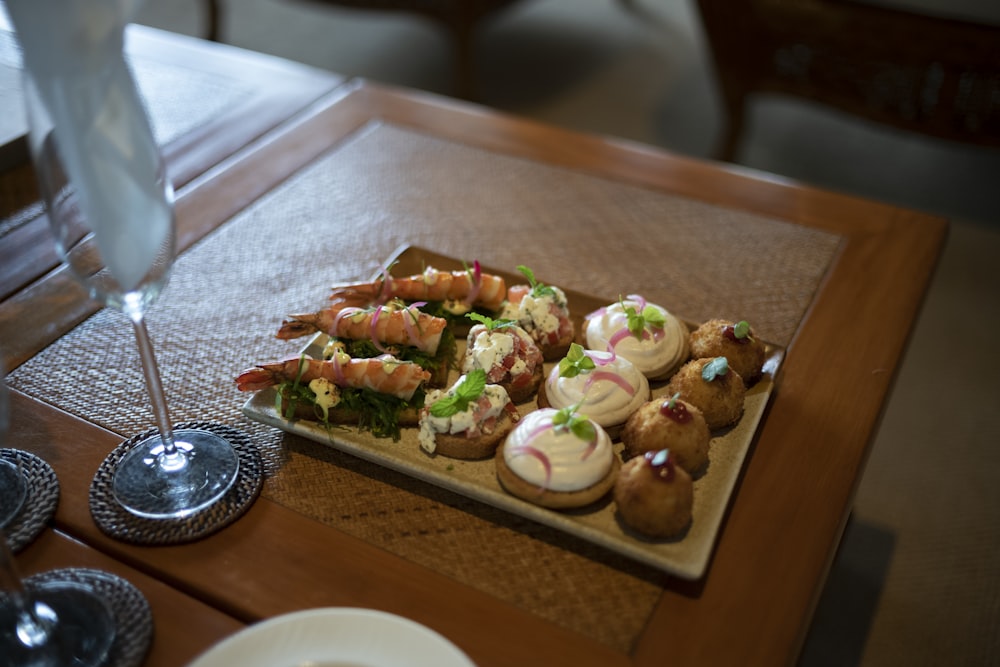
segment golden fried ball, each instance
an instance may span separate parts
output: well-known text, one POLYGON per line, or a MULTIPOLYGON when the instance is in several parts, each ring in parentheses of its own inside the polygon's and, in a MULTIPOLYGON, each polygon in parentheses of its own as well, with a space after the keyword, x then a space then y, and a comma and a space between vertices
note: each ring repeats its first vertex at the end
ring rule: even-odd
POLYGON ((700 409, 682 399, 669 396, 648 401, 628 418, 621 435, 626 458, 642 455, 646 452, 669 449, 677 464, 693 476, 697 476, 707 468, 710 439, 710 430, 700 409))
POLYGON ((695 406, 702 412, 710 430, 714 431, 732 425, 742 417, 746 388, 740 375, 728 366, 728 362, 725 357, 693 359, 685 364, 671 379, 667 386, 667 393, 671 395, 678 394, 687 402, 695 406), (719 371, 715 373, 705 372, 708 366, 719 371))
POLYGON ((754 333, 752 329, 747 328, 746 332, 736 323, 720 319, 713 319, 704 323, 692 332, 689 337, 692 358, 712 358, 722 356, 726 357, 730 367, 737 372, 748 386, 758 381, 761 376, 766 356, 766 346, 754 333))
POLYGON ((660 452, 650 452, 634 458, 623 464, 615 483, 613 495, 620 519, 633 530, 651 538, 669 538, 677 536, 689 526, 692 520, 693 500, 693 486, 690 474, 672 461, 665 450, 660 452))

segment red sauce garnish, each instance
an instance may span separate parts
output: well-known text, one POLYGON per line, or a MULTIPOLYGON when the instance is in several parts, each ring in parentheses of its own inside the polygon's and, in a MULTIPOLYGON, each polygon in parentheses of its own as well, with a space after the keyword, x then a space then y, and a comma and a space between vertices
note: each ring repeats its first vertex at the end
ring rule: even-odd
POLYGON ((664 449, 659 451, 649 451, 644 454, 645 459, 652 469, 657 478, 665 482, 672 482, 675 475, 675 469, 673 459, 669 454, 669 450, 664 449))
POLYGON ((660 408, 660 413, 678 423, 683 424, 691 421, 691 414, 687 409, 685 404, 677 400, 670 399, 663 402, 660 408))
POLYGON ((722 333, 723 337, 733 342, 741 344, 746 344, 750 342, 751 338, 748 336, 741 338, 737 337, 735 331, 735 325, 728 325, 723 328, 722 333))

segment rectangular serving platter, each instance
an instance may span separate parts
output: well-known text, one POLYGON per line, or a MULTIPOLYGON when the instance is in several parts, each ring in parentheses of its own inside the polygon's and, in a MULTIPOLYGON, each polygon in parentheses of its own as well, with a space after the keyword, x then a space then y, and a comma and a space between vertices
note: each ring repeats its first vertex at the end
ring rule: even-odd
MULTIPOLYGON (((727 509, 771 395, 785 350, 769 344, 763 378, 747 391, 742 418, 734 427, 712 435, 707 472, 694 480, 693 522, 685 533, 670 540, 652 540, 635 533, 620 522, 610 495, 594 505, 571 511, 556 511, 542 508, 508 494, 497 482, 493 460, 465 461, 427 454, 419 447, 416 428, 404 429, 400 440, 374 437, 349 426, 328 428, 313 421, 284 419, 276 410, 274 389, 260 390, 244 404, 243 413, 251 419, 312 440, 578 537, 670 574, 688 580, 700 579, 705 573, 727 509)), ((395 277, 419 273, 429 266, 443 270, 463 269, 463 261, 414 246, 403 246, 387 263, 395 277)), ((608 304, 602 299, 564 289, 579 332, 584 315, 608 304)), ((519 273, 483 267, 484 271, 504 276, 508 285, 526 282, 519 273)), ((304 351, 320 358, 323 336, 319 336, 304 351)), ((533 401, 518 406, 522 416, 538 407, 533 401)), ((666 395, 663 383, 652 384, 654 398, 666 395)), ((616 454, 621 455, 621 442, 615 443, 616 454)), ((536 271, 539 280, 545 282, 544 273, 536 271)), ((464 348, 464 340, 459 336, 460 353, 464 348)), ((547 362, 546 373, 554 366, 547 362)))

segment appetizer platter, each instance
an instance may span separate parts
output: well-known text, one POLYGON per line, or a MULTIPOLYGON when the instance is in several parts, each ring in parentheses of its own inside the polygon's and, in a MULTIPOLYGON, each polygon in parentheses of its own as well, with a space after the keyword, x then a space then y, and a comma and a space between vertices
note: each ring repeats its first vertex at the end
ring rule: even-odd
POLYGON ((371 284, 335 289, 332 308, 307 315, 284 315, 278 337, 307 340, 305 346, 292 342, 288 359, 261 363, 242 372, 236 380, 240 390, 253 393, 242 409, 248 417, 565 532, 678 577, 693 580, 704 575, 738 479, 767 406, 784 353, 782 348, 755 340, 747 323, 688 323, 634 294, 611 301, 542 284, 529 267, 498 271, 410 245, 396 251, 371 284), (410 286, 406 281, 430 271, 473 288, 452 287, 471 312, 451 318, 444 329, 420 310, 433 300, 423 293, 405 294, 407 302, 391 309, 369 305, 385 298, 390 284, 398 299, 410 286), (477 367, 473 352, 496 332, 517 330, 522 338, 535 337, 538 346, 515 339, 515 347, 527 346, 528 365, 540 367, 519 376, 477 367), (592 464, 600 449, 610 458, 601 482, 563 493, 557 484, 562 454, 539 451, 556 436, 581 446, 576 458, 592 464), (557 294, 571 323, 540 335, 530 323, 517 327, 517 298, 546 291, 557 294), (461 438, 448 433, 449 417, 477 402, 487 410, 484 386, 502 395, 467 456, 461 438), (740 385, 734 416, 720 415, 681 379, 693 373, 700 378, 717 375, 740 385), (758 352, 746 383, 729 365, 743 369, 742 360, 715 355, 703 332, 706 327, 726 333, 730 341, 752 341, 758 352), (343 387, 353 385, 393 392, 399 407, 386 427, 382 408, 360 407, 343 387), (670 361, 649 367, 645 358, 624 358, 630 343, 678 340, 670 361), (674 421, 699 421, 706 435, 695 453, 670 438, 671 425, 660 424, 668 412, 674 421), (651 502, 674 504, 676 499, 661 500, 664 479, 681 487, 683 514, 648 522, 651 502), (628 394, 630 404, 605 420, 603 408, 585 394, 600 379, 611 388, 606 393, 628 394), (375 348, 363 359, 343 347, 343 336, 376 339, 375 348), (624 325, 594 333, 596 320, 626 321, 636 340, 632 342, 624 325), (627 372, 607 382, 613 367, 624 364, 638 379, 634 388, 626 385, 627 372), (392 355, 401 347, 408 347, 421 364, 392 355), (521 469, 534 465, 540 472, 533 478, 519 478, 521 469), (658 480, 636 489, 643 474, 658 480), (451 360, 442 367, 427 359, 437 356, 451 360), (338 399, 324 401, 328 388, 338 399))

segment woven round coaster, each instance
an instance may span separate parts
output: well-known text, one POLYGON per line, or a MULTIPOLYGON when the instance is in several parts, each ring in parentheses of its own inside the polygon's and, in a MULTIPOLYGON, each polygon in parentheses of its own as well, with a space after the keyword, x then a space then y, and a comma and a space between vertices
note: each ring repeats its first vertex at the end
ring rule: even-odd
POLYGON ((128 451, 143 440, 156 433, 156 428, 139 434, 120 444, 101 464, 90 487, 90 507, 92 516, 102 532, 116 539, 141 545, 170 545, 193 541, 214 533, 237 519, 249 508, 260 493, 263 480, 262 466, 259 453, 247 435, 236 429, 212 422, 193 422, 175 425, 178 430, 186 428, 209 430, 225 438, 235 447, 239 460, 238 478, 228 492, 218 501, 204 509, 182 518, 172 519, 151 519, 134 515, 118 504, 113 495, 112 482, 115 467, 128 451))
POLYGON ((59 498, 59 484, 57 476, 49 464, 34 454, 20 450, 5 448, 0 448, 0 457, 18 467, 24 477, 27 487, 27 495, 20 509, 4 528, 11 551, 17 553, 33 541, 44 529, 55 513, 59 498))
POLYGON ((67 581, 90 587, 107 603, 115 619, 116 633, 107 661, 108 667, 138 667, 143 662, 152 640, 153 632, 153 619, 151 610, 145 597, 133 584, 118 576, 104 571, 82 568, 63 568, 40 573, 26 578, 25 585, 30 590, 32 583, 67 581))

